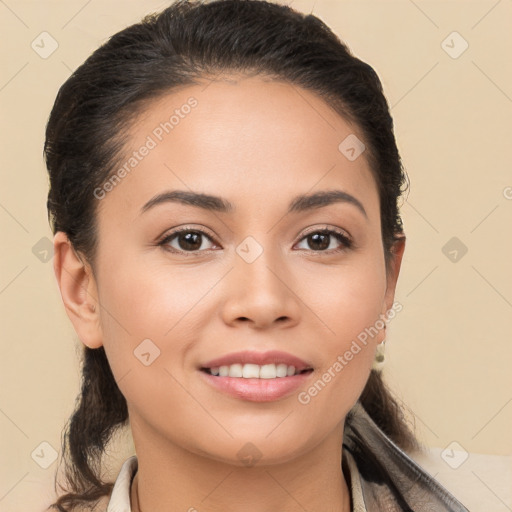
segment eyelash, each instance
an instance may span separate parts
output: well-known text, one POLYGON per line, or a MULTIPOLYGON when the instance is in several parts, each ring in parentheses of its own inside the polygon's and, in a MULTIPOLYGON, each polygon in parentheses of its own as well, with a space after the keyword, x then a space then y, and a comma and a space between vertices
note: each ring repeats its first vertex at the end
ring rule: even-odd
MULTIPOLYGON (((339 241, 340 241, 343 247, 337 249, 323 250, 311 250, 310 252, 321 254, 331 254, 338 253, 353 248, 353 241, 343 232, 328 227, 321 229, 316 229, 308 232, 298 241, 300 242, 312 234, 321 234, 332 235, 339 241)), ((164 249, 175 254, 184 254, 188 256, 198 256, 202 253, 209 250, 184 251, 169 247, 167 244, 174 238, 183 233, 199 233, 207 238, 214 243, 211 236, 205 231, 199 228, 191 228, 187 227, 178 229, 170 233, 156 244, 164 249)))

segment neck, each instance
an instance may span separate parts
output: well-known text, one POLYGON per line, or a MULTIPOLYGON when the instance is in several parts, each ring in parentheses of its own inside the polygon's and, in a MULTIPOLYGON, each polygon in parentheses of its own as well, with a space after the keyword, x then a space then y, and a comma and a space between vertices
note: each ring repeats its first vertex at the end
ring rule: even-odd
POLYGON ((306 510, 321 510, 327 512, 351 512, 350 492, 342 470, 341 459, 341 444, 344 423, 312 450, 286 462, 266 465, 258 463, 252 466, 240 466, 227 463, 193 453, 166 441, 160 443, 131 426, 138 459, 138 469, 131 487, 131 512, 145 512, 156 510, 199 512, 206 510, 213 512, 233 512, 241 510, 248 512, 266 512, 270 510, 285 510, 289 512, 302 512, 306 510))

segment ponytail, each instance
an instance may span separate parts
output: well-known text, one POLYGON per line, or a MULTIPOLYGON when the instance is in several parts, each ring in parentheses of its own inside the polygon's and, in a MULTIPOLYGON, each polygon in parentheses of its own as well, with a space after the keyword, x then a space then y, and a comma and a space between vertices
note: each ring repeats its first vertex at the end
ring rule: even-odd
POLYGON ((81 390, 73 413, 63 435, 62 452, 66 465, 66 478, 70 492, 60 497, 51 507, 61 512, 71 512, 75 506, 96 502, 102 497, 111 493, 114 484, 102 482, 100 477, 102 456, 107 444, 116 430, 127 424, 128 414, 126 401, 119 389, 112 373, 103 346, 95 350, 84 346, 81 390))

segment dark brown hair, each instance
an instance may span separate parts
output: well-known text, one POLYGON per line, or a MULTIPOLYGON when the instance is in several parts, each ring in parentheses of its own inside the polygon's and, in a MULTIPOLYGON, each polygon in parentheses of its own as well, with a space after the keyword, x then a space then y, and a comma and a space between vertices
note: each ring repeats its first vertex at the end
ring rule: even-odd
MULTIPOLYGON (((97 242, 96 216, 98 203, 94 193, 113 173, 120 161, 127 127, 148 101, 185 86, 222 74, 260 74, 298 86, 315 93, 347 120, 357 126, 363 136, 368 160, 379 191, 382 237, 387 269, 393 256, 394 242, 404 236, 397 203, 407 182, 395 140, 392 120, 379 78, 372 67, 355 57, 343 42, 317 17, 300 13, 286 6, 259 0, 219 0, 208 3, 180 0, 158 14, 151 15, 114 35, 82 64, 60 88, 47 125, 44 151, 50 180, 47 208, 52 231, 64 231, 75 249, 94 267, 97 242)), ((102 481, 100 471, 105 447, 116 431, 128 423, 127 404, 115 381, 103 348, 93 349, 83 346, 82 388, 62 439, 62 451, 66 466, 67 492, 51 507, 63 512, 70 511, 81 505, 93 506, 102 497, 110 494, 114 484, 102 481)), ((384 384, 380 373, 372 371, 359 401, 383 431, 405 451, 419 446, 404 417, 401 407, 384 384)))

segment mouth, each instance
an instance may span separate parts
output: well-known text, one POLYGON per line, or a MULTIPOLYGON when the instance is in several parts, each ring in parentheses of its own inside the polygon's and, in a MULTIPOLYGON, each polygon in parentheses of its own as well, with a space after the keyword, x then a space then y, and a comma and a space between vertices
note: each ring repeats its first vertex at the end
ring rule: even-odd
POLYGON ((215 359, 202 362, 197 368, 205 383, 217 391, 240 400, 256 402, 265 402, 281 400, 289 397, 300 388, 306 385, 311 378, 314 368, 311 362, 308 362, 293 354, 277 350, 262 352, 250 350, 245 350, 224 355, 215 359))
POLYGON ((213 376, 220 377, 227 377, 249 379, 276 379, 290 377, 297 375, 311 373, 314 369, 309 367, 303 368, 297 368, 293 365, 281 364, 270 364, 260 365, 247 363, 245 364, 236 363, 234 364, 208 368, 204 367, 200 368, 201 371, 213 376))

